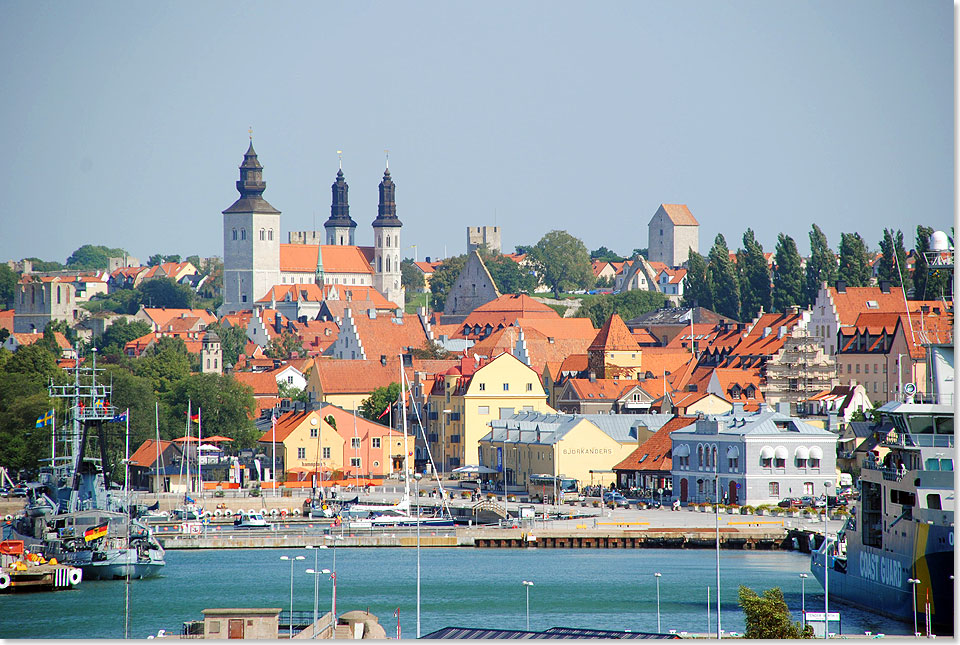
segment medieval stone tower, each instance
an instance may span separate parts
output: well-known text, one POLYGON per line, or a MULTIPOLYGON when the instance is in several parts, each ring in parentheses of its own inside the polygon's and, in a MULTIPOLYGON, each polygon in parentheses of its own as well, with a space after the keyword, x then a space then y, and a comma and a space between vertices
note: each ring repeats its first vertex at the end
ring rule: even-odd
POLYGON ((201 361, 201 373, 206 374, 208 373, 217 374, 222 374, 222 354, 221 341, 218 335, 212 331, 207 331, 202 338, 202 343, 200 355, 201 361))
POLYGON ((280 267, 280 212, 263 199, 262 195, 266 187, 259 161, 251 141, 240 168, 240 180, 235 184, 241 197, 223 213, 224 254, 223 303, 219 311, 220 315, 251 308, 256 299, 267 293, 270 288, 281 282, 280 267))
POLYGON ((372 224, 374 232, 374 286, 389 300, 397 304, 403 310, 405 303, 405 294, 401 284, 401 222, 396 215, 395 188, 388 165, 379 187, 379 198, 378 215, 372 224))

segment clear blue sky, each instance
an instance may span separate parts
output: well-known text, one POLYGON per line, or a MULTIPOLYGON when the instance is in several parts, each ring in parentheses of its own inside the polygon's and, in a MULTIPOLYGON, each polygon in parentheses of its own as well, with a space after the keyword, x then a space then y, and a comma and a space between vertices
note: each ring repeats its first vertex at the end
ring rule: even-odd
POLYGON ((417 244, 419 258, 464 252, 467 225, 503 225, 504 248, 534 243, 549 229, 566 229, 592 249, 603 244, 623 254, 647 245, 647 223, 660 203, 686 203, 701 223, 701 253, 721 231, 735 250, 748 226, 770 252, 780 231, 793 236, 806 254, 811 223, 819 223, 836 249, 841 231, 859 231, 875 249, 885 227, 902 228, 911 246, 917 223, 949 228, 954 206, 953 5, 948 1, 576 2, 45 2, 5 0, 0 6, 0 139, 3 143, 0 260, 34 256, 62 261, 84 242, 124 248, 144 261, 152 252, 222 256, 222 211, 238 197, 234 185, 251 126, 267 183, 266 199, 282 212, 282 232, 320 227, 328 216, 338 148, 342 150, 358 244, 370 244, 385 150, 389 149, 405 245, 417 244))

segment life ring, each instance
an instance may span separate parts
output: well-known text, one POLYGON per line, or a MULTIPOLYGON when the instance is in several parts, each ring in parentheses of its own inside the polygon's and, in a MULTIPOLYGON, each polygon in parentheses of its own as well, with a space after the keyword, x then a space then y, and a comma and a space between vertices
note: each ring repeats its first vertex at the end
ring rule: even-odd
POLYGON ((251 508, 247 510, 248 514, 252 514, 256 512, 255 509, 251 508))
POLYGON ((292 514, 295 516, 300 516, 301 514, 301 513, 300 509, 296 508, 298 509, 293 509, 292 514))
POLYGON ((71 586, 76 586, 81 582, 82 578, 82 570, 79 568, 71 568, 68 575, 68 581, 71 586))
POLYGON ((221 517, 221 511, 218 509, 214 511, 214 517, 218 518, 221 517))
POLYGON ((281 509, 280 511, 280 515, 281 517, 285 517, 286 516, 288 512, 287 509, 281 509))
POLYGON ((11 514, 6 514, 3 518, 7 521, 12 521, 13 517, 11 514))
POLYGON ((0 590, 6 589, 10 586, 12 582, 12 578, 8 573, 4 572, 0 572, 0 590))
POLYGON ((274 508, 275 509, 271 509, 269 513, 271 516, 276 517, 279 513, 278 509, 274 508))

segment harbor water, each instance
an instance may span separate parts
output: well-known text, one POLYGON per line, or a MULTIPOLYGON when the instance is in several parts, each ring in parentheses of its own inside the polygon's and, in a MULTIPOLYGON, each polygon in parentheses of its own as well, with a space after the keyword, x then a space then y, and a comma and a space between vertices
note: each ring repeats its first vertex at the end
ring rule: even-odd
MULTIPOLYGON (((707 632, 707 587, 711 597, 711 631, 716 629, 715 551, 649 549, 601 550, 421 548, 421 634, 449 626, 525 629, 526 612, 524 579, 535 582, 530 589, 530 627, 535 631, 557 626, 654 632, 657 628, 656 572, 660 572, 660 607, 662 631, 707 632)), ((144 638, 162 629, 179 634, 182 622, 202 619, 202 609, 222 607, 290 607, 291 564, 279 556, 306 556, 293 565, 294 610, 314 610, 313 577, 304 571, 314 566, 315 551, 307 549, 240 549, 232 550, 167 551, 167 564, 160 577, 130 582, 130 637, 144 638)), ((84 581, 74 591, 0 595, 0 638, 122 638, 124 634, 124 581, 84 581)), ((396 635, 395 611, 399 608, 403 639, 416 637, 416 548, 337 548, 337 613, 364 608, 378 616, 389 637, 396 635)), ((737 589, 742 584, 758 592, 780 586, 795 620, 800 621, 801 573, 809 573, 809 556, 787 552, 722 551, 721 555, 722 629, 743 633, 743 615, 737 603, 737 589)), ((911 626, 838 603, 831 603, 831 612, 840 610, 844 634, 908 634, 911 626)), ((806 610, 823 611, 823 591, 812 577, 806 579, 806 610)), ((331 608, 331 581, 322 576, 319 597, 320 615, 331 608)), ((318 550, 319 568, 333 568, 333 549, 318 550)))

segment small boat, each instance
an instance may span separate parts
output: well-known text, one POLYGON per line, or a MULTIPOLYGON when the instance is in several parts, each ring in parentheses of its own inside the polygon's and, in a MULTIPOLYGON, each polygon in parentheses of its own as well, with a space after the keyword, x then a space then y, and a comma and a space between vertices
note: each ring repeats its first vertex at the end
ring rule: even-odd
POLYGON ((203 509, 195 504, 193 503, 187 503, 172 510, 170 515, 170 519, 176 521, 200 521, 203 516, 203 509))
POLYGON ((241 511, 234 521, 234 528, 239 529, 269 529, 272 525, 266 521, 262 513, 257 512, 241 511))

